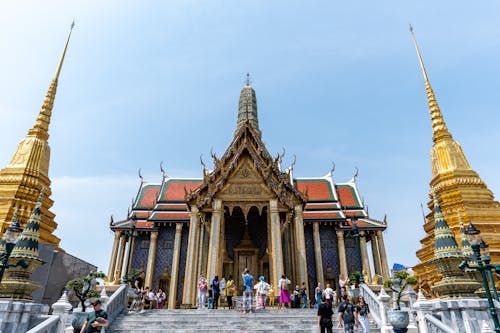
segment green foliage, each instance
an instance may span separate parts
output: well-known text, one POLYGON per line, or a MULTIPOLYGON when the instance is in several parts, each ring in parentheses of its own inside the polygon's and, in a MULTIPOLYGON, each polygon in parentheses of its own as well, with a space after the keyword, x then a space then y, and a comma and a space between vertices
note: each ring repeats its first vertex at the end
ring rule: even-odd
POLYGON ((359 284, 361 277, 361 273, 358 271, 354 271, 350 274, 349 279, 352 282, 356 282, 354 283, 359 284))
POLYGON ((124 281, 127 281, 131 283, 136 280, 140 273, 140 270, 134 269, 132 269, 132 271, 128 273, 128 274, 123 277, 124 281))
POLYGON ((85 276, 73 279, 67 282, 66 289, 71 290, 75 293, 75 296, 79 299, 82 306, 82 309, 84 312, 86 307, 84 302, 90 298, 97 298, 100 296, 98 292, 94 289, 93 289, 95 284, 99 284, 94 280, 104 278, 105 274, 102 272, 91 272, 85 276), (90 285, 90 290, 84 290, 84 285, 90 285))
POLYGON ((410 276, 408 272, 404 270, 405 271, 399 271, 394 273, 393 279, 384 281, 384 287, 390 288, 394 292, 396 293, 396 300, 397 310, 401 310, 400 302, 403 293, 408 285, 416 285, 418 281, 414 276, 410 276))

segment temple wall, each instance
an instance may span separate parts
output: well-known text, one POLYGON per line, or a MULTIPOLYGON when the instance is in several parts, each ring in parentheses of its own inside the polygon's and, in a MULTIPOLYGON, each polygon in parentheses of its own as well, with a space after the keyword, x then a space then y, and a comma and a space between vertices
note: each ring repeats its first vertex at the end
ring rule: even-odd
POLYGON ((306 249, 307 271, 309 281, 309 288, 308 292, 310 296, 311 294, 317 284, 316 270, 315 259, 314 245, 313 236, 313 228, 312 224, 308 224, 304 226, 305 245, 306 249))
POLYGON ((326 282, 331 276, 338 284, 338 279, 340 272, 338 250, 338 245, 336 232, 334 226, 320 225, 320 234, 321 246, 323 269, 326 282))
POLYGON ((135 240, 132 258, 131 268, 138 270, 142 268, 145 272, 146 269, 149 247, 149 243, 150 237, 149 233, 140 233, 138 237, 135 240))
POLYGON ((158 282, 166 267, 170 276, 172 269, 172 262, 174 249, 175 229, 175 225, 170 225, 159 229, 158 242, 154 274, 153 283, 155 289, 158 288, 158 282))
POLYGON ((178 282, 177 289, 177 301, 180 305, 182 302, 183 287, 184 281, 185 269, 187 250, 188 240, 189 224, 185 223, 182 230, 182 235, 180 255, 179 268, 178 282))
POLYGON ((361 272, 362 270, 362 264, 360 260, 359 261, 359 256, 358 252, 356 248, 355 241, 353 238, 345 238, 346 258, 347 263, 347 267, 349 274, 353 272, 353 271, 357 271, 361 272))

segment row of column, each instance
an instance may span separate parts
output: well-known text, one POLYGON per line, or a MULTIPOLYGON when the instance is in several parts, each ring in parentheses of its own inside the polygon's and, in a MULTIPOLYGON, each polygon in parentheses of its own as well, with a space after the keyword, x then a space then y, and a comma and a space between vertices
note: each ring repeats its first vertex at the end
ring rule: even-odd
MULTIPOLYGON (((131 271, 133 252, 136 237, 127 236, 124 231, 116 230, 108 272, 108 282, 116 284, 120 283, 125 276, 131 271)), ((168 293, 168 309, 174 309, 176 304, 177 287, 182 236, 183 223, 177 223, 174 241, 174 251, 172 261, 171 278, 168 293)), ((145 286, 152 288, 154 285, 154 276, 156 264, 156 256, 158 244, 158 230, 150 231, 150 239, 146 269, 145 274, 145 286)))
MULTIPOLYGON (((390 276, 383 237, 381 230, 377 230, 371 237, 372 255, 374 263, 375 274, 380 275, 385 280, 390 278, 390 276)), ((313 225, 313 239, 317 282, 320 282, 324 287, 324 274, 322 260, 321 240, 320 237, 319 223, 315 222, 313 225)), ((343 277, 347 277, 349 272, 348 271, 344 237, 344 232, 338 229, 336 232, 337 237, 338 253, 339 257, 340 273, 343 277)), ((370 259, 368 255, 366 237, 360 237, 360 246, 362 262, 362 267, 363 273, 367 275, 370 283, 372 276, 370 263, 370 259)))

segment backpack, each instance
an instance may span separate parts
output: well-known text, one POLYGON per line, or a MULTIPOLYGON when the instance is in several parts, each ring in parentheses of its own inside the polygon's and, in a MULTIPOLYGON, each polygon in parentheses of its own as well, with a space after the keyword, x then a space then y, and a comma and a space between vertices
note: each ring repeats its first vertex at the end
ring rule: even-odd
POLYGON ((354 305, 353 305, 350 303, 344 303, 342 304, 343 314, 343 319, 344 323, 352 323, 355 321, 354 314, 355 310, 354 305))

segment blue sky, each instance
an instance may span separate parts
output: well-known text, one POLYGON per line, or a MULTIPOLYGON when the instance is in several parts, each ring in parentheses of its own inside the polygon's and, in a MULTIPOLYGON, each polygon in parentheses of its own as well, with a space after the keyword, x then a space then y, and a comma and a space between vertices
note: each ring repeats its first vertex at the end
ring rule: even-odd
POLYGON ((200 176, 199 154, 203 153, 207 160, 211 146, 220 155, 231 140, 236 123, 237 99, 247 71, 251 73, 258 100, 260 124, 267 147, 273 154, 286 147, 286 164, 297 154, 296 176, 322 176, 328 172, 332 161, 336 162, 335 180, 341 182, 352 178, 355 166, 359 168, 358 185, 373 217, 381 219, 387 212, 389 228, 385 235, 389 261, 415 265, 415 252, 423 235, 420 201, 426 203, 430 177, 431 128, 422 78, 408 30, 408 22, 413 24, 435 92, 452 134, 460 142, 471 164, 495 194, 500 192, 498 145, 500 141, 498 102, 500 83, 500 28, 498 24, 500 4, 489 0, 474 5, 452 1, 385 1, 369 2, 303 1, 45 1, 1 2, 0 7, 0 40, 3 46, 0 55, 0 166, 6 166, 17 144, 33 124, 61 52, 72 18, 76 25, 60 80, 50 132, 52 190, 62 248, 107 270, 112 238, 108 228, 109 214, 123 219, 139 184, 137 170, 141 168, 147 181, 161 181, 159 163, 163 160, 168 173, 173 177, 200 176))

